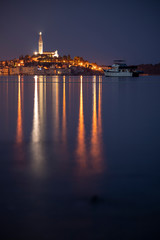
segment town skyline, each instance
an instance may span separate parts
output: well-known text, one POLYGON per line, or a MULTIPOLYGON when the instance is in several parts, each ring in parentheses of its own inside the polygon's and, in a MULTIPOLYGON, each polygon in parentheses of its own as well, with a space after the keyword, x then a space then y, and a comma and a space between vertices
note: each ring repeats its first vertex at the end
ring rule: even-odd
POLYGON ((96 3, 83 1, 76 3, 72 1, 60 1, 56 2, 48 1, 30 1, 25 2, 17 1, 12 2, 13 1, 2 1, 2 13, 0 17, 0 22, 3 23, 1 30, 0 49, 0 60, 9 59, 27 54, 31 55, 37 48, 37 43, 36 39, 38 32, 43 32, 45 44, 44 48, 49 50, 58 49, 60 55, 82 56, 90 61, 96 62, 99 64, 112 64, 114 59, 125 59, 128 64, 155 63, 159 63, 160 41, 159 25, 160 19, 160 5, 159 1, 121 1, 100 1, 96 3))
POLYGON ((58 54, 58 50, 52 51, 45 51, 43 45, 42 32, 39 32, 38 46, 38 50, 33 53, 32 55, 28 55, 28 54, 24 56, 22 55, 18 57, 20 58, 15 58, 10 60, 0 61, 0 75, 20 75, 18 74, 25 75, 98 75, 102 75, 103 71, 102 67, 85 59, 85 61, 82 57, 76 56, 72 59, 70 55, 65 55, 61 56, 58 54))
MULTIPOLYGON (((42 32, 39 32, 39 38, 37 42, 37 51, 30 55, 20 55, 19 58, 14 58, 10 60, 7 59, 3 61, 0 61, 0 75, 20 75, 18 74, 27 75, 35 75, 33 74, 42 75, 103 75, 103 70, 112 68, 111 66, 103 65, 99 65, 93 62, 90 62, 86 59, 80 56, 76 56, 72 58, 70 54, 61 56, 58 54, 58 50, 52 51, 46 51, 43 46, 44 42, 43 43, 42 32)), ((160 74, 160 63, 154 65, 152 64, 145 64, 130 66, 135 69, 137 68, 141 74, 158 75, 160 74)), ((126 61, 120 60, 124 62, 126 61)))

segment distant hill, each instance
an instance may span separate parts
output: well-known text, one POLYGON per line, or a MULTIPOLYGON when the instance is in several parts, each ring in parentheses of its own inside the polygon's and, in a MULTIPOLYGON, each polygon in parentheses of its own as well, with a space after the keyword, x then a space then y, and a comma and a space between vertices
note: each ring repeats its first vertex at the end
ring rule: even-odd
POLYGON ((150 64, 142 64, 137 66, 137 70, 142 71, 145 73, 143 74, 156 75, 160 75, 160 63, 154 65, 150 64))

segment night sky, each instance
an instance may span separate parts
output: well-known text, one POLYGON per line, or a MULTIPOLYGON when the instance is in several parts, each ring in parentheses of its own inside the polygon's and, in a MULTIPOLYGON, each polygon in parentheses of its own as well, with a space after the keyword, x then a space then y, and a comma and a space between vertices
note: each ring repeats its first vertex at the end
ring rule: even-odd
POLYGON ((101 64, 112 64, 114 59, 124 59, 129 64, 133 64, 150 63, 154 64, 160 62, 160 0, 145 1, 141 0, 137 1, 123 0, 106 1, 102 0, 91 1, 87 0, 74 1, 70 0, 42 0, 14 1, 0 0, 0 7, 1 11, 0 16, 0 60, 4 60, 8 59, 17 58, 21 55, 31 54, 38 49, 38 34, 41 30, 43 34, 44 51, 51 51, 58 50, 60 55, 81 56, 89 61, 101 64))

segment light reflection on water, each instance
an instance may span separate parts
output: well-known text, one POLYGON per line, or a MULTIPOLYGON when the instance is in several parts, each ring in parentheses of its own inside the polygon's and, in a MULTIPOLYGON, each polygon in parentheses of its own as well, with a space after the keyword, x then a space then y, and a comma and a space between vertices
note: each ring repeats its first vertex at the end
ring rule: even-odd
MULTIPOLYGON (((41 106, 39 103, 39 95, 40 97, 41 104, 46 104, 45 103, 45 99, 43 99, 43 89, 39 88, 39 93, 41 94, 38 94, 38 87, 37 76, 35 76, 34 98, 33 119, 32 131, 31 136, 31 151, 33 162, 32 161, 33 168, 37 171, 35 172, 40 172, 43 170, 42 167, 42 163, 44 160, 43 150, 43 146, 41 143, 42 136, 43 132, 43 123, 44 125, 43 118, 44 118, 43 111, 43 105, 41 106), (41 115, 41 119, 40 117, 41 115)), ((40 80, 42 80, 41 77, 40 80)))
POLYGON ((67 136, 66 121, 66 85, 65 76, 63 76, 63 105, 62 103, 63 107, 62 105, 63 110, 62 117, 62 141, 64 145, 64 148, 66 148, 66 140, 67 136))
POLYGON ((54 79, 53 79, 52 90, 52 96, 53 94, 52 98, 53 112, 53 127, 54 141, 58 140, 59 138, 59 91, 58 76, 54 79))
POLYGON ((102 132, 100 128, 101 128, 101 121, 102 123, 101 116, 101 97, 102 92, 100 91, 101 87, 101 83, 99 80, 99 89, 98 104, 97 104, 96 87, 96 77, 94 77, 93 82, 93 101, 92 108, 93 106, 92 115, 92 122, 91 139, 91 154, 93 159, 93 163, 92 163, 94 167, 97 171, 102 171, 102 162, 101 164, 102 156, 102 139, 101 141, 102 135, 101 137, 102 132), (97 105, 98 105, 98 112, 99 114, 97 116, 97 105), (98 116, 98 120, 97 118, 98 116))
POLYGON ((160 197, 159 192, 159 159, 160 155, 159 146, 160 131, 159 126, 160 119, 159 108, 160 97, 159 93, 160 83, 158 78, 146 78, 119 80, 106 79, 100 76, 86 77, 82 76, 78 77, 45 77, 41 76, 29 77, 17 76, 19 77, 6 77, 0 83, 0 153, 2 193, 0 209, 4 224, 4 229, 12 228, 13 233, 17 236, 15 231, 17 222, 21 239, 32 239, 34 234, 39 239, 44 239, 46 231, 50 239, 64 239, 64 235, 71 239, 70 232, 65 231, 68 227, 74 231, 74 237, 81 231, 84 239, 87 235, 92 239, 129 239, 132 234, 136 240, 138 235, 142 238, 153 235, 159 214, 158 209, 160 197), (91 205, 91 197, 96 194, 100 197, 98 203, 91 205), (35 223, 33 230, 28 234, 23 226, 27 227, 35 223), (132 232, 133 221, 136 231, 132 232), (138 221, 138 226, 134 221, 138 221))
POLYGON ((32 129, 31 138, 33 140, 30 140, 34 143, 36 143, 40 141, 40 131, 39 116, 39 108, 38 110, 39 104, 38 93, 38 89, 37 76, 35 76, 35 83, 34 98, 34 102, 33 117, 33 125, 32 129))
POLYGON ((21 143, 23 140, 22 124, 23 119, 22 118, 22 104, 21 104, 23 96, 23 80, 22 83, 19 75, 18 78, 18 99, 17 114, 17 126, 16 141, 17 143, 21 143))
MULTIPOLYGON (((46 82, 46 77, 40 76, 35 76, 32 85, 33 96, 32 98, 33 102, 32 104, 33 108, 32 113, 30 108, 30 118, 32 115, 32 123, 30 127, 30 157, 33 161, 32 164, 35 168, 43 170, 42 162, 46 161, 48 154, 45 155, 46 146, 48 141, 52 142, 52 146, 58 153, 60 158, 69 158, 72 154, 77 166, 77 173, 82 174, 100 173, 103 169, 103 153, 102 130, 101 108, 102 90, 102 80, 100 76, 97 80, 95 75, 92 82, 89 82, 89 87, 92 88, 92 103, 87 107, 87 111, 91 113, 91 121, 90 128, 86 127, 84 112, 84 94, 87 94, 88 88, 84 90, 85 83, 82 76, 80 78, 80 82, 75 86, 71 88, 70 78, 67 82, 65 75, 61 80, 57 76, 52 78, 50 82, 46 82), (76 108, 78 109, 76 118, 77 122, 74 123, 77 130, 75 131, 69 123, 75 114, 69 105, 67 104, 76 102, 76 108), (74 133, 72 139, 74 148, 71 155, 68 148, 70 135, 74 133), (88 132, 89 138, 86 139, 86 129, 88 132)), ((17 124, 15 143, 18 147, 20 143, 27 141, 26 140, 23 135, 23 128, 25 128, 24 121, 22 114, 22 106, 24 106, 23 112, 25 112, 26 101, 24 104, 24 84, 23 77, 18 76, 17 91, 18 98, 17 107, 17 124)), ((28 128, 27 131, 27 135, 29 135, 28 128)), ((29 98, 29 92, 27 92, 28 96, 29 98)))
POLYGON ((81 174, 87 173, 100 172, 103 170, 103 156, 102 151, 103 153, 102 132, 101 105, 102 93, 101 89, 102 85, 101 78, 99 79, 98 86, 96 82, 96 77, 93 77, 92 88, 92 120, 91 127, 90 140, 88 144, 86 142, 86 138, 84 117, 83 104, 84 106, 83 97, 83 77, 81 77, 80 80, 80 86, 79 113, 79 117, 77 133, 77 142, 76 157, 78 164, 78 169, 81 174), (97 96, 97 86, 98 88, 98 99, 97 96), (97 105, 98 107, 98 115, 97 112, 97 105), (98 100, 98 105, 97 103, 98 100))
POLYGON ((78 169, 80 168, 81 172, 82 171, 86 168, 87 160, 87 153, 85 137, 85 128, 84 121, 83 102, 83 78, 81 75, 80 80, 80 96, 79 113, 79 119, 77 131, 77 140, 76 157, 77 161, 79 166, 78 169))

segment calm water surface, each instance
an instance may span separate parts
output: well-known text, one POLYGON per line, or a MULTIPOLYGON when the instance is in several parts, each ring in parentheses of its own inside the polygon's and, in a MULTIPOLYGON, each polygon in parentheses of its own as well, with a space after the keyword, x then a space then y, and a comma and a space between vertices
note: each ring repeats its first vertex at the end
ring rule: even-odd
POLYGON ((160 220, 160 132, 160 77, 147 77, 114 79, 101 77, 40 77, 0 76, 0 83, 0 201, 1 239, 119 239, 160 239, 160 232, 159 228, 160 220))

